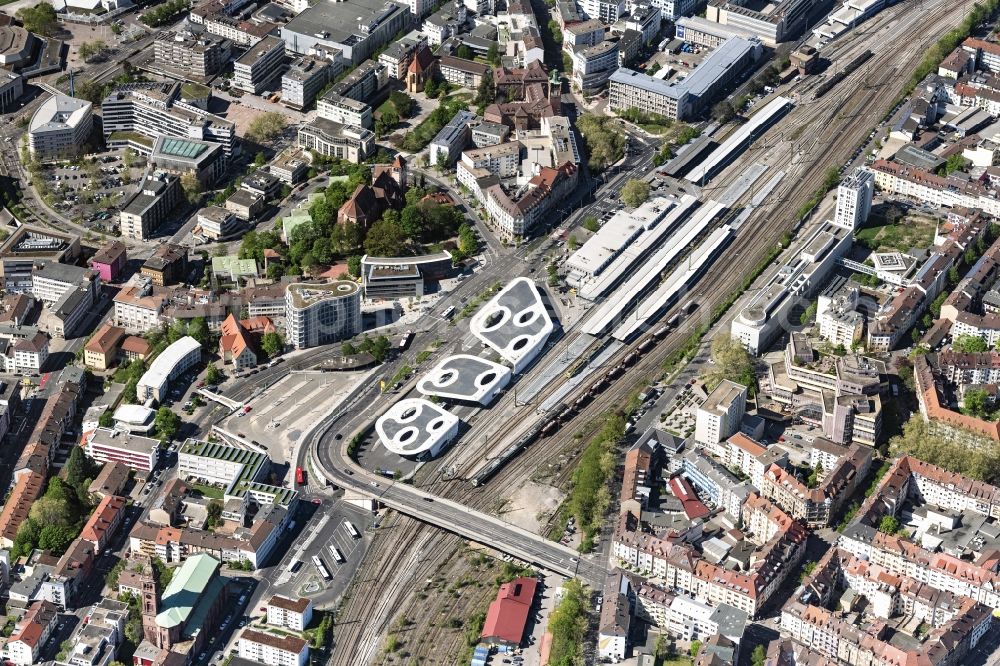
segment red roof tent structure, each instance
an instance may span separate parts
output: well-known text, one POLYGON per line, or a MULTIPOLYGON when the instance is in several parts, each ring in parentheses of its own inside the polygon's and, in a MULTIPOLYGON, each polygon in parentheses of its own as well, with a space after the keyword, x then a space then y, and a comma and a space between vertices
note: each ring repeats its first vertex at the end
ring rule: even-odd
POLYGON ((499 588, 496 599, 490 604, 481 637, 488 642, 517 646, 521 643, 537 587, 537 579, 530 577, 521 577, 503 585, 499 588))
POLYGON ((689 482, 683 478, 678 476, 671 479, 669 483, 672 492, 681 502, 685 513, 691 521, 709 514, 709 510, 697 497, 689 482))

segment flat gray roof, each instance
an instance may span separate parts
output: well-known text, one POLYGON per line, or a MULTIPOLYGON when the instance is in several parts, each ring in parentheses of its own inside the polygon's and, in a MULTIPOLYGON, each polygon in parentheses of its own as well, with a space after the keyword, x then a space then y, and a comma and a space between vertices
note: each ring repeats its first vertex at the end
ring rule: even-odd
POLYGON ((306 35, 326 34, 323 40, 338 43, 344 43, 350 36, 361 33, 357 26, 371 23, 379 19, 384 20, 391 14, 401 11, 408 11, 408 7, 397 3, 383 0, 348 0, 344 2, 335 2, 331 0, 321 0, 291 20, 282 28, 282 32, 288 31, 306 35), (396 10, 390 12, 390 7, 396 10))

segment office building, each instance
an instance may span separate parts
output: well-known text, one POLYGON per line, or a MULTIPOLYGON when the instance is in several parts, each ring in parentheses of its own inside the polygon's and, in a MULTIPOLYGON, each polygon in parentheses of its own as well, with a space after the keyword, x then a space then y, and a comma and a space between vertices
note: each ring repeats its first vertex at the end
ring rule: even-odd
MULTIPOLYGON (((779 0, 763 5, 747 0, 709 0, 705 16, 707 20, 745 30, 754 34, 766 45, 773 48, 779 43, 791 40, 801 33, 807 26, 809 15, 816 4, 811 0, 779 0)), ((862 4, 878 4, 876 3, 858 3, 862 4)))
POLYGON ((451 84, 477 91, 484 77, 490 73, 489 65, 448 55, 443 55, 439 58, 438 69, 444 79, 451 84))
POLYGON ((23 94, 24 79, 21 74, 5 70, 0 70, 0 111, 7 111, 11 109, 16 102, 23 94))
POLYGON ((391 42, 393 37, 410 24, 411 17, 408 5, 380 0, 350 0, 343 2, 321 0, 300 13, 279 29, 289 51, 304 55, 317 48, 336 49, 340 50, 344 59, 356 66, 368 58, 381 47, 391 42))
POLYGON ((345 160, 357 164, 365 160, 375 150, 375 136, 373 132, 360 126, 345 125, 317 117, 310 122, 300 126, 298 130, 298 145, 304 149, 313 150, 324 156, 345 160))
POLYGON ((199 231, 203 237, 213 240, 219 240, 234 236, 243 226, 232 211, 220 206, 213 205, 200 210, 197 216, 197 227, 195 231, 199 231))
POLYGON ((164 31, 158 34, 154 43, 154 54, 155 62, 158 67, 180 73, 186 76, 204 79, 214 76, 228 63, 231 53, 232 41, 212 34, 195 35, 189 32, 164 31))
POLYGON ((361 287, 354 282, 338 281, 330 283, 296 283, 288 286, 286 292, 286 324, 287 342, 297 349, 312 347, 351 337, 361 332, 361 313, 360 309, 361 287))
POLYGON ((102 371, 107 369, 113 365, 117 357, 118 347, 125 334, 124 329, 105 323, 90 338, 84 348, 84 359, 86 367, 102 371))
POLYGON ((306 179, 309 165, 308 159, 301 148, 290 147, 277 156, 269 165, 269 173, 278 178, 280 182, 293 186, 306 179))
POLYGON ((580 8, 588 18, 602 21, 603 23, 610 24, 614 23, 626 12, 626 4, 625 0, 582 0, 579 4, 580 8))
POLYGON ((88 262, 91 269, 96 271, 102 282, 106 283, 113 282, 119 275, 124 268, 127 261, 127 248, 121 241, 113 240, 105 244, 88 262))
POLYGON ((176 175, 180 177, 186 174, 193 174, 204 188, 211 188, 226 171, 227 161, 223 146, 217 143, 192 139, 184 139, 160 135, 154 142, 149 160, 150 164, 158 171, 176 175))
POLYGON ((469 142, 471 136, 470 123, 476 119, 475 113, 461 110, 452 119, 435 137, 431 142, 429 148, 429 163, 433 165, 451 165, 469 142))
POLYGON ((142 180, 139 191, 126 201, 119 213, 119 226, 122 236, 137 240, 147 240, 179 203, 183 195, 177 176, 163 172, 154 172, 142 180))
POLYGON ((592 91, 603 87, 607 84, 611 74, 617 70, 619 65, 619 42, 607 40, 592 46, 584 46, 574 50, 571 57, 573 64, 573 84, 582 91, 592 91))
POLYGON ((196 365, 201 361, 201 343, 189 336, 185 336, 170 345, 150 364, 149 368, 139 380, 136 390, 139 402, 144 402, 150 399, 160 402, 166 397, 169 386, 169 382, 196 365))
POLYGON ((234 63, 233 88, 255 94, 260 94, 284 69, 285 42, 278 37, 268 36, 250 48, 238 59, 234 63))
POLYGON ((181 282, 187 277, 188 269, 188 252, 186 247, 171 243, 162 243, 156 248, 153 253, 142 265, 140 269, 140 274, 148 278, 154 286, 162 287, 181 282))
POLYGON ((709 54, 695 70, 682 81, 672 83, 621 67, 611 75, 609 97, 611 108, 617 112, 634 108, 645 113, 654 113, 675 119, 686 119, 698 116, 708 111, 714 102, 735 86, 754 65, 762 54, 762 43, 755 38, 732 37, 709 54))
POLYGON ((139 472, 150 473, 156 466, 159 456, 159 450, 160 440, 137 435, 123 430, 106 428, 98 428, 88 435, 86 442, 86 450, 89 457, 101 463, 112 462, 119 463, 139 472))
POLYGON ((178 477, 187 480, 195 480, 220 487, 228 491, 241 482, 253 482, 265 476, 269 470, 269 462, 266 455, 257 451, 193 439, 187 439, 178 451, 178 477))
POLYGON ((741 420, 745 412, 747 392, 747 387, 725 380, 716 387, 697 411, 695 435, 695 441, 707 445, 715 445, 738 432, 741 420))
POLYGON ((317 101, 317 114, 319 118, 325 119, 341 125, 355 126, 369 129, 373 127, 372 109, 367 103, 337 94, 331 90, 317 101))
POLYGON ((367 102, 374 94, 388 83, 389 77, 387 68, 373 60, 366 60, 332 86, 329 91, 335 94, 362 102, 367 102))
POLYGON ((126 84, 116 88, 101 103, 104 139, 110 148, 128 145, 146 154, 151 152, 154 140, 162 135, 185 139, 195 139, 222 144, 227 159, 236 152, 235 124, 180 100, 181 83, 172 82, 126 84), (148 141, 134 141, 135 136, 148 137, 148 141))
POLYGON ((90 102, 62 95, 53 95, 39 106, 33 115, 28 127, 28 148, 30 153, 43 160, 75 155, 88 143, 93 124, 93 106, 90 102))
POLYGON ((281 78, 282 104, 297 110, 303 110, 311 105, 315 99, 317 93, 329 82, 331 70, 331 64, 323 59, 311 56, 303 56, 294 60, 281 78))

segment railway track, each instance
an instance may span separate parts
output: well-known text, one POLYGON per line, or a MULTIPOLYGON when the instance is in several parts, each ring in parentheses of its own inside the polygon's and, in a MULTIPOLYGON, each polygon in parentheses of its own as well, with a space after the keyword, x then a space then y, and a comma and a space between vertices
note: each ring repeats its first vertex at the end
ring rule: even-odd
MULTIPOLYGON (((698 297, 703 313, 710 312, 741 284, 744 277, 796 222, 791 214, 821 185, 826 168, 843 164, 895 101, 892 83, 898 72, 912 71, 931 42, 964 14, 963 9, 940 0, 926 3, 922 9, 912 5, 897 5, 893 17, 872 25, 867 34, 882 32, 898 20, 908 36, 889 43, 868 62, 814 104, 801 104, 782 123, 784 129, 793 131, 799 127, 819 129, 809 149, 802 153, 810 158, 794 162, 795 152, 779 146, 770 159, 789 157, 787 177, 743 226, 739 238, 720 257, 689 296, 698 297), (849 100, 837 90, 855 89, 849 100), (745 242, 751 228, 754 243, 745 242)), ((659 376, 664 359, 684 343, 702 322, 690 317, 640 358, 622 380, 612 382, 599 397, 585 406, 556 433, 535 443, 502 469, 482 489, 460 480, 441 481, 435 473, 435 464, 423 466, 416 481, 435 492, 481 510, 489 509, 498 496, 496 488, 513 488, 541 466, 561 456, 571 456, 582 447, 574 435, 593 429, 596 418, 613 405, 620 404, 639 384, 633 379, 659 376)), ((403 613, 401 598, 393 593, 391 603, 382 599, 386 585, 379 579, 374 588, 362 582, 354 592, 349 622, 339 621, 336 641, 346 649, 335 651, 334 664, 372 663, 357 658, 351 647, 358 638, 367 648, 387 623, 377 619, 390 608, 403 613)), ((381 572, 402 561, 401 544, 413 543, 421 534, 436 533, 435 529, 404 518, 405 528, 371 548, 370 559, 381 572)), ((455 537, 439 535, 432 547, 422 552, 421 571, 434 570, 434 564, 444 558, 455 537)), ((861 39, 832 47, 839 57, 850 58, 868 47, 861 39)), ((759 157, 751 152, 717 177, 718 182, 730 182, 749 161, 759 157)), ((420 576, 393 575, 393 581, 420 581, 420 576)), ((615 359, 619 361, 638 344, 626 346, 615 359)), ((557 476, 565 480, 571 472, 568 465, 557 476)), ((421 608, 423 604, 412 594, 407 599, 421 608)))

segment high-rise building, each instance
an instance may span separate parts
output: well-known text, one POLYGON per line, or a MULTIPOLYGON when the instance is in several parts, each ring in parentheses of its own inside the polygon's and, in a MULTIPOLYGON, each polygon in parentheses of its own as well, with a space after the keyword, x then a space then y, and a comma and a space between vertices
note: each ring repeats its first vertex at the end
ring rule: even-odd
POLYGON ((75 154, 87 143, 93 124, 92 103, 64 95, 53 95, 41 105, 32 117, 28 130, 28 146, 30 153, 44 159, 75 154))
POLYGON ((737 432, 746 407, 747 388, 728 380, 724 380, 711 393, 706 400, 697 410, 695 436, 695 441, 706 445, 715 445, 731 436, 737 432))
POLYGON ((870 171, 860 168, 839 184, 834 223, 849 230, 855 230, 866 221, 871 209, 874 187, 874 176, 870 171))
POLYGON ((286 291, 286 326, 288 342, 298 349, 311 347, 351 337, 361 332, 361 291, 358 284, 346 280, 327 283, 298 283, 289 285, 286 291))

